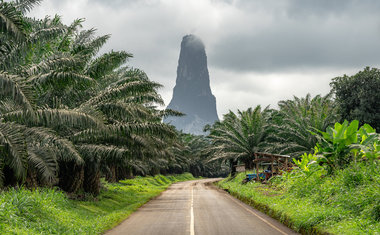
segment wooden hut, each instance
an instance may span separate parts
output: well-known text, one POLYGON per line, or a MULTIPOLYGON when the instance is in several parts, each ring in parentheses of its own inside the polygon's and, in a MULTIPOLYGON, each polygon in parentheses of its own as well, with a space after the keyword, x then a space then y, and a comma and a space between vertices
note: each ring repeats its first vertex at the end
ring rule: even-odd
POLYGON ((283 171, 288 171, 291 169, 292 165, 290 161, 290 156, 288 155, 281 155, 277 154, 265 153, 258 152, 254 154, 255 158, 253 161, 254 165, 255 163, 256 173, 256 179, 260 181, 260 174, 265 176, 266 180, 275 175, 279 174, 281 169, 283 171), (260 173, 259 170, 259 165, 264 166, 266 165, 271 167, 270 173, 269 171, 260 173))

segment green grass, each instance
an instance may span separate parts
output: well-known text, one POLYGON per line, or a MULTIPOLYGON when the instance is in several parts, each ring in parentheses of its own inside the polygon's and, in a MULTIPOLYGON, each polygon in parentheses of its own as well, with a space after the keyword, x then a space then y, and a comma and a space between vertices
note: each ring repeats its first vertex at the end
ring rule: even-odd
POLYGON ((371 164, 361 163, 357 165, 352 165, 345 169, 337 171, 333 176, 327 176, 325 171, 321 170, 308 177, 300 173, 286 175, 273 180, 272 184, 263 184, 252 182, 245 184, 240 184, 245 177, 245 173, 239 173, 235 179, 228 178, 218 183, 219 187, 226 189, 234 196, 260 210, 279 220, 295 230, 304 234, 321 234, 325 233, 340 234, 380 234, 380 165, 378 161, 371 164))
POLYGON ((0 234, 99 234, 115 226, 130 215, 134 211, 139 207, 166 189, 170 184, 174 182, 190 180, 195 178, 191 174, 187 173, 182 175, 168 176, 158 175, 154 177, 138 177, 134 179, 126 180, 111 184, 103 182, 104 187, 97 199, 87 195, 86 201, 70 200, 64 192, 56 189, 39 188, 35 190, 19 189, 20 190, 12 189, 0 192, 0 234))

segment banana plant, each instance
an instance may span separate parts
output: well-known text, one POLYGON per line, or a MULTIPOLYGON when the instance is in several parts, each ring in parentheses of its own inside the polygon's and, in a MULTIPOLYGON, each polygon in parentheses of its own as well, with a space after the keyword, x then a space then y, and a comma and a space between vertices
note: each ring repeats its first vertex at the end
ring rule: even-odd
POLYGON ((305 174, 306 178, 310 176, 319 169, 321 169, 321 168, 318 164, 317 159, 318 161, 318 156, 317 156, 314 154, 309 154, 305 153, 300 157, 300 161, 295 158, 293 158, 293 162, 298 166, 301 172, 305 174))
POLYGON ((342 168, 353 160, 356 161, 358 157, 359 157, 371 160, 375 159, 379 157, 379 136, 371 126, 367 124, 363 125, 359 130, 359 120, 355 120, 350 123, 347 120, 342 123, 335 123, 334 128, 330 127, 327 128, 326 132, 319 131, 320 135, 316 135, 319 141, 316 145, 315 149, 315 153, 320 155, 319 162, 328 166, 329 173, 338 168, 342 168))
POLYGON ((380 138, 379 134, 377 134, 375 129, 373 128, 368 124, 364 124, 359 130, 358 132, 360 139, 360 143, 358 144, 352 144, 353 151, 363 159, 371 161, 380 158, 380 138))

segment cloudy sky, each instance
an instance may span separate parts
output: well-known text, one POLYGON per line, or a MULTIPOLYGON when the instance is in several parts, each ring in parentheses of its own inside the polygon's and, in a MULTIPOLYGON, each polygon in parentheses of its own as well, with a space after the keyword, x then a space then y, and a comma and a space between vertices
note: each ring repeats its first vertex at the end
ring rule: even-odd
POLYGON ((291 99, 293 95, 300 96, 329 93, 331 78, 345 74, 352 75, 366 66, 380 67, 380 1, 375 0, 190 0, 46 0, 29 14, 41 18, 47 15, 61 15, 67 25, 77 18, 85 18, 84 28, 98 28, 98 35, 109 34, 113 35, 102 52, 110 50, 124 50, 133 54, 134 58, 128 63, 132 66, 143 69, 151 79, 165 85, 161 92, 166 104, 170 101, 175 81, 181 38, 187 34, 195 34, 205 41, 212 91, 216 98, 219 117, 229 110, 243 109, 260 104, 275 107, 278 101, 284 99, 291 99))

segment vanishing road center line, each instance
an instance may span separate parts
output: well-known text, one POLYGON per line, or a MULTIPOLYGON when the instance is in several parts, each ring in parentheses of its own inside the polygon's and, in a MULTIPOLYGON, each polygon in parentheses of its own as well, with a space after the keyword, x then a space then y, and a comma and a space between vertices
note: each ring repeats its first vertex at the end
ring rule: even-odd
POLYGON ((194 235, 194 215, 193 202, 194 201, 193 197, 194 199, 193 194, 193 187, 191 187, 191 202, 190 217, 190 235, 194 235))

